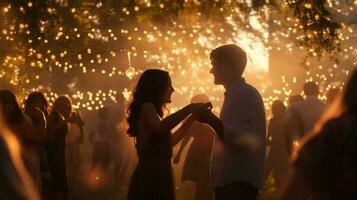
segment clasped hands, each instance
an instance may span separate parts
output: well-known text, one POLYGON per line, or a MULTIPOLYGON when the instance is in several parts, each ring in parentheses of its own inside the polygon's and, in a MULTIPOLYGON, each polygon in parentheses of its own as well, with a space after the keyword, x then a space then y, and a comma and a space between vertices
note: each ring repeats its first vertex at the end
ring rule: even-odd
POLYGON ((193 109, 192 108, 192 113, 191 117, 194 118, 192 119, 198 121, 202 123, 208 123, 212 118, 214 115, 211 111, 213 106, 212 106, 211 102, 207 102, 209 103, 193 103, 191 104, 193 109))

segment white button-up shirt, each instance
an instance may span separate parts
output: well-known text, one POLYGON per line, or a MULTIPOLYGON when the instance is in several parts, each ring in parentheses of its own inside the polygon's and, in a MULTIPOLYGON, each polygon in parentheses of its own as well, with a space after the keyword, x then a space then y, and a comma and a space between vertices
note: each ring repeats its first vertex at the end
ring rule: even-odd
POLYGON ((289 134, 291 134, 295 137, 301 137, 307 133, 313 130, 314 127, 320 118, 327 109, 327 105, 316 97, 308 97, 304 100, 293 104, 288 107, 285 117, 285 120, 288 125, 289 134))
POLYGON ((211 183, 213 187, 221 187, 236 181, 245 181, 250 183, 258 189, 262 189, 264 184, 265 155, 266 139, 266 123, 264 106, 261 95, 255 88, 245 82, 243 77, 229 87, 225 93, 225 97, 220 117, 224 127, 224 137, 222 142, 216 135, 214 142, 211 165, 211 183), (249 144, 249 148, 241 148, 241 143, 249 144))

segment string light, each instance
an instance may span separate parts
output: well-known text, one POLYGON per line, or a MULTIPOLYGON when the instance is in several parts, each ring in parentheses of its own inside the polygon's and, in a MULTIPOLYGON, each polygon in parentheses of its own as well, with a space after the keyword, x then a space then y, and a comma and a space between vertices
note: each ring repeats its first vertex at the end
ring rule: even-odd
MULTIPOLYGON (((345 69, 339 66, 331 64, 321 65, 315 68, 311 67, 305 75, 282 77, 281 82, 267 80, 268 64, 268 53, 274 51, 287 52, 291 55, 297 54, 303 46, 296 43, 291 42, 291 38, 301 41, 305 40, 305 35, 301 35, 302 27, 295 18, 289 17, 284 20, 272 20, 272 26, 281 28, 285 24, 293 24, 289 28, 268 34, 268 22, 259 20, 253 16, 245 28, 256 31, 260 37, 240 29, 240 25, 230 15, 225 20, 232 28, 228 28, 213 24, 207 26, 203 23, 204 18, 197 17, 197 21, 193 22, 176 21, 169 26, 148 26, 137 23, 124 25, 118 30, 113 27, 106 29, 91 28, 86 34, 82 34, 79 27, 72 27, 68 29, 59 26, 57 34, 52 38, 39 37, 37 42, 41 44, 51 43, 54 38, 57 43, 80 40, 99 41, 111 47, 107 53, 99 53, 93 48, 88 48, 83 51, 73 51, 73 49, 64 49, 60 51, 56 51, 49 49, 44 53, 32 48, 23 53, 32 59, 28 62, 20 55, 8 55, 2 62, 3 68, 11 68, 11 75, 10 84, 15 85, 21 84, 20 72, 22 67, 30 67, 34 69, 48 68, 50 72, 56 68, 61 70, 63 74, 80 73, 76 76, 85 76, 93 74, 111 79, 125 78, 129 82, 134 82, 145 69, 154 67, 168 71, 172 77, 176 92, 175 97, 179 102, 172 107, 171 111, 176 110, 189 101, 194 94, 205 93, 211 97, 217 112, 222 102, 224 88, 213 85, 212 77, 209 73, 210 65, 208 57, 210 50, 219 45, 226 43, 235 43, 243 47, 247 52, 250 58, 246 76, 255 81, 254 84, 262 93, 265 106, 269 108, 274 100, 282 99, 286 102, 288 97, 298 91, 303 82, 312 80, 324 85, 324 90, 334 87, 342 87, 344 78, 347 76, 350 66, 345 69), (125 48, 114 47, 118 39, 128 44, 125 48), (115 64, 120 60, 126 59, 127 64, 115 64), (144 66, 137 65, 138 61, 146 61, 144 66), (328 84, 327 79, 338 79, 328 84)), ((102 91, 74 91, 71 95, 76 107, 91 110, 100 108, 109 102, 115 102, 117 98, 110 98, 118 94, 123 95, 127 100, 130 96, 132 88, 125 87, 114 90, 102 91)), ((98 22, 98 17, 90 11, 77 8, 70 8, 71 15, 84 17, 90 23, 98 22)), ((13 23, 1 26, 0 40, 10 41, 16 41, 13 23)), ((345 24, 338 36, 343 39, 343 44, 349 44, 354 33, 354 28, 345 24)), ((146 7, 154 6, 148 0, 143 7, 136 6, 131 9, 124 7, 120 11, 128 16, 134 15, 146 7)), ((357 51, 342 45, 342 57, 346 60, 353 57, 353 54, 357 51)), ((27 85, 34 85, 42 79, 43 74, 37 74, 34 78, 29 77, 23 82, 27 85)), ((56 93, 50 91, 47 86, 38 86, 33 89, 45 91, 51 99, 55 98, 56 93)), ((21 23, 18 28, 20 32, 30 35, 28 23, 21 23)), ((11 5, 5 5, 1 9, 5 15, 12 9, 11 5)), ((41 21, 40 32, 45 32, 48 24, 41 21)), ((33 7, 32 2, 27 2, 28 8, 20 8, 21 13, 33 7)), ((0 73, 0 78, 6 78, 8 70, 2 69, 0 73)), ((308 51, 314 57, 318 57, 319 53, 312 48, 308 51)), ((48 13, 57 13, 56 8, 47 8, 48 13)), ((306 66, 315 66, 315 62, 305 61, 306 66)), ((318 33, 310 32, 306 37, 314 37, 318 33)), ((158 3, 157 7, 164 10, 166 6, 158 3)), ((312 4, 304 4, 305 8, 312 9, 312 4)), ((100 9, 103 5, 99 2, 95 6, 100 9)), ((348 7, 349 12, 353 11, 356 7, 348 7)), ((322 16, 316 15, 315 19, 319 20, 322 16)), ((28 43, 36 42, 29 38, 28 43)), ((334 3, 329 1, 329 5, 334 3)))

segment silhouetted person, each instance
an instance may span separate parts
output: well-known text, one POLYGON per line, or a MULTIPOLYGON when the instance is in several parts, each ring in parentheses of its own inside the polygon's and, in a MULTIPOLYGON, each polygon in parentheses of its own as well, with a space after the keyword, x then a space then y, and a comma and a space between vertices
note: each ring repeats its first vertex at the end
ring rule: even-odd
POLYGON ((72 105, 71 101, 68 97, 64 96, 59 96, 55 101, 52 108, 52 112, 50 113, 48 125, 48 132, 50 139, 47 149, 48 149, 48 157, 49 163, 52 179, 52 184, 54 196, 53 199, 60 200, 65 199, 68 193, 68 185, 65 160, 65 144, 66 136, 68 133, 68 123, 76 123, 78 126, 83 127, 83 122, 78 113, 72 111, 72 105))
POLYGON ((7 120, 4 119, 1 104, 0 109, 0 173, 0 199, 8 200, 39 200, 40 198, 35 187, 33 182, 25 167, 21 158, 21 147, 15 135, 13 135, 7 126, 7 120))
MULTIPOLYGON (((109 108, 105 107, 98 110, 98 115, 99 119, 97 124, 95 130, 92 131, 90 135, 90 141, 93 147, 92 158, 92 169, 95 169, 97 167, 104 173, 106 172, 109 165, 111 161, 112 143, 112 142, 115 138, 116 131, 115 128, 114 124, 112 124, 109 120, 109 108)), ((99 178, 103 178, 105 177, 101 177, 99 178)))
POLYGON ((286 182, 288 174, 288 165, 289 155, 287 146, 286 141, 287 141, 286 136, 284 132, 284 119, 286 111, 286 108, 283 102, 279 100, 275 100, 272 105, 272 117, 269 121, 268 128, 268 143, 266 144, 270 146, 270 151, 267 158, 267 178, 272 171, 273 173, 275 182, 276 182, 279 193, 286 182))
POLYGON ((212 185, 215 189, 215 198, 218 200, 238 199, 243 200, 255 200, 259 192, 263 187, 265 178, 265 160, 266 138, 266 127, 265 110, 262 98, 258 91, 254 87, 247 83, 242 76, 247 63, 247 56, 243 49, 233 44, 221 46, 211 51, 210 56, 212 67, 210 71, 214 77, 214 83, 217 85, 223 85, 225 89, 223 106, 219 118, 215 116, 212 112, 207 111, 197 116, 198 120, 206 123, 212 127, 216 133, 213 148, 211 175, 212 185))
MULTIPOLYGON (((289 134, 288 124, 286 120, 287 120, 285 117, 284 124, 284 132, 286 139, 286 145, 288 152, 289 155, 291 155, 294 148, 294 141, 297 138, 290 133, 289 134)), ((289 108, 292 104, 300 102, 304 100, 304 98, 300 95, 293 95, 289 97, 288 102, 288 106, 289 108)), ((289 112, 293 112, 295 111, 291 111, 289 112)))
MULTIPOLYGON (((195 198, 197 200, 208 200, 213 198, 213 191, 209 188, 210 164, 211 154, 213 142, 214 133, 211 128, 204 124, 195 121, 182 141, 177 154, 174 159, 174 163, 178 163, 181 157, 181 155, 184 149, 189 143, 191 138, 193 139, 192 143, 190 144, 189 149, 185 158, 183 168, 181 180, 183 182, 187 181, 191 181, 196 185, 195 198)), ((204 94, 200 94, 193 97, 192 96, 191 103, 205 103, 209 102, 208 97, 204 94)))
POLYGON ((128 120, 129 128, 127 133, 136 138, 136 145, 139 161, 131 180, 128 196, 129 200, 137 199, 142 200, 150 199, 155 200, 166 200, 175 199, 173 178, 172 173, 171 159, 172 155, 172 147, 178 143, 183 138, 193 121, 193 117, 189 117, 180 127, 176 132, 171 134, 171 130, 192 113, 197 112, 201 112, 209 108, 209 105, 201 103, 191 104, 168 116, 163 119, 163 109, 166 104, 171 102, 171 95, 174 90, 171 83, 171 79, 168 72, 156 69, 151 69, 145 71, 141 76, 133 92, 132 99, 128 109, 128 120))
POLYGON ((46 122, 45 117, 43 113, 40 109, 34 109, 32 114, 38 123, 38 127, 34 127, 30 118, 23 113, 18 103, 15 95, 11 91, 7 90, 0 90, 0 102, 3 112, 3 116, 7 126, 10 130, 17 138, 22 146, 21 155, 26 168, 29 173, 35 184, 36 189, 39 191, 41 190, 41 174, 39 156, 37 148, 37 145, 45 140, 45 132, 46 122))
POLYGON ((291 104, 303 101, 305 99, 300 95, 293 95, 289 97, 288 102, 288 106, 292 105, 291 104))
POLYGON ((340 90, 336 88, 331 88, 333 89, 329 89, 326 94, 326 99, 327 97, 326 101, 328 105, 332 105, 334 101, 338 98, 340 94, 340 90))
POLYGON ((115 125, 116 131, 114 139, 112 142, 112 158, 114 169, 114 175, 115 187, 121 189, 128 189, 130 182, 130 178, 131 178, 138 161, 137 160, 136 152, 135 148, 135 144, 132 138, 126 133, 126 129, 125 124, 126 126, 125 118, 126 120, 125 111, 125 100, 122 94, 118 94, 116 100, 117 98, 117 102, 110 110, 110 121, 115 125))
POLYGON ((303 200, 307 199, 320 200, 353 199, 357 197, 357 142, 357 85, 357 70, 354 70, 344 90, 341 101, 336 101, 330 109, 322 118, 312 133, 307 136, 293 163, 293 172, 290 178, 285 191, 281 199, 286 200, 303 200))
POLYGON ((286 134, 290 136, 294 141, 294 145, 293 149, 298 145, 297 141, 303 137, 306 133, 312 130, 319 118, 320 118, 327 108, 327 106, 325 103, 318 99, 319 89, 318 85, 313 82, 308 82, 303 85, 303 90, 306 96, 306 100, 292 104, 288 107, 285 119, 285 128, 286 134))
MULTIPOLYGON (((49 115, 48 110, 49 104, 46 98, 43 93, 39 92, 31 92, 25 101, 25 114, 31 119, 34 129, 41 131, 42 125, 42 121, 40 116, 38 116, 38 110, 40 110, 44 115, 47 122, 49 115)), ((45 134, 45 140, 41 143, 36 144, 36 149, 38 153, 39 157, 40 166, 41 172, 41 197, 43 200, 50 199, 51 195, 51 176, 49 168, 48 157, 46 149, 46 145, 48 141, 48 134, 45 134)))
MULTIPOLYGON (((76 123, 68 123, 68 133, 66 137, 65 154, 66 152, 66 166, 68 178, 68 184, 69 190, 68 194, 70 199, 77 199, 79 194, 83 188, 83 182, 82 184, 84 174, 82 168, 83 160, 80 147, 83 143, 84 137, 83 127, 78 126, 76 123)), ((77 110, 79 116, 81 115, 77 110)))

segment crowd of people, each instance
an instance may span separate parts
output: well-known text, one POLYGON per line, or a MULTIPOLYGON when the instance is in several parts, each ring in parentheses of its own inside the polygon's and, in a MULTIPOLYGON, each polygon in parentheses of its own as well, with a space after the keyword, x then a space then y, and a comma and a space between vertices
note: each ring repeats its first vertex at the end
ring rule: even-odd
MULTIPOLYGON (((70 195, 70 193, 78 193, 79 186, 85 187, 85 178, 80 177, 84 174, 81 164, 81 157, 80 146, 83 142, 85 137, 84 128, 84 122, 78 110, 73 109, 71 99, 66 96, 59 96, 51 106, 44 94, 40 92, 32 92, 25 98, 23 106, 20 105, 14 93, 9 90, 0 90, 1 144, 1 152, 6 157, 2 157, 1 168, 1 174, 7 175, 0 178, 1 185, 6 185, 0 189, 0 199, 56 199, 60 200, 65 199, 75 199, 75 195, 70 195), (32 185, 22 189, 21 184, 26 184, 32 185), (19 194, 12 194, 11 190, 19 194), (20 180, 25 182, 20 184, 20 180), (73 187, 71 192, 69 187, 73 187), (29 188, 29 192, 24 190, 29 188), (3 177, 7 178, 3 181, 3 177)), ((88 134, 89 140, 93 146, 92 155, 92 168, 95 168, 100 163, 100 168, 108 172, 107 168, 112 158, 111 153, 116 146, 109 144, 117 142, 119 133, 115 125, 109 122, 109 109, 105 107, 98 111, 98 124, 94 130, 88 134)), ((121 179, 129 161, 119 163, 120 158, 117 158, 115 164, 115 175, 114 179, 121 179)), ((123 153, 115 154, 120 157, 123 153)), ((116 152, 121 151, 117 147, 116 152)), ((104 174, 101 178, 105 178, 104 174)))
MULTIPOLYGON (((72 112, 72 107, 71 100, 65 96, 61 96, 56 99, 51 109, 49 109, 49 104, 45 96, 39 92, 30 93, 25 101, 24 110, 22 110, 15 95, 10 90, 1 90, 0 94, 1 114, 3 118, 3 122, 11 133, 15 136, 21 147, 20 155, 24 166, 31 179, 38 194, 41 199, 63 199, 66 197, 68 190, 65 161, 65 142, 68 131, 68 123, 74 123, 82 129, 84 124, 80 116, 76 112, 72 112)), ((8 193, 1 193, 6 197, 8 193)))
MULTIPOLYGON (((264 106, 260 92, 244 80, 243 75, 247 62, 246 52, 236 45, 224 45, 212 50, 210 57, 212 67, 211 71, 216 85, 223 85, 225 89, 223 104, 219 118, 211 111, 212 106, 207 95, 200 94, 193 97, 191 103, 174 113, 165 117, 164 110, 165 106, 170 103, 174 89, 168 72, 156 69, 148 69, 141 75, 135 88, 127 112, 127 133, 134 138, 138 162, 132 174, 127 196, 128 200, 175 200, 177 194, 172 163, 179 163, 185 148, 189 146, 183 167, 181 181, 191 181, 196 185, 195 199, 205 199, 227 200, 234 199, 253 200, 258 199, 269 175, 273 175, 280 198, 284 200, 299 199, 348 199, 352 196, 357 196, 354 188, 357 184, 357 146, 354 140, 357 136, 357 70, 352 71, 350 78, 345 84, 344 90, 332 89, 327 92, 325 101, 321 100, 319 86, 313 82, 308 82, 303 85, 303 95, 292 95, 286 106, 282 100, 274 101, 271 108, 271 118, 267 120, 264 106), (173 158, 174 148, 177 144, 178 150, 173 158)), ((28 95, 23 106, 20 106, 15 95, 9 90, 0 90, 0 199, 66 199, 68 195, 68 178, 76 176, 79 145, 85 140, 84 121, 79 112, 73 109, 71 99, 66 96, 59 96, 51 106, 43 93, 34 91, 28 95), (76 172, 69 176, 68 166, 76 172), (66 144, 71 144, 69 149, 66 144)), ((128 169, 127 160, 133 159, 133 155, 128 153, 130 148, 120 150, 117 146, 126 146, 119 141, 125 140, 118 134, 117 122, 124 120, 124 115, 114 114, 114 122, 109 108, 103 107, 97 113, 97 122, 88 136, 92 149, 92 163, 89 171, 108 171, 109 163, 114 163, 114 175, 119 179, 125 179, 121 174, 128 169), (131 155, 121 162, 116 157, 131 155)), ((119 111, 123 112, 122 104, 119 111)))

